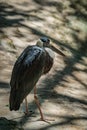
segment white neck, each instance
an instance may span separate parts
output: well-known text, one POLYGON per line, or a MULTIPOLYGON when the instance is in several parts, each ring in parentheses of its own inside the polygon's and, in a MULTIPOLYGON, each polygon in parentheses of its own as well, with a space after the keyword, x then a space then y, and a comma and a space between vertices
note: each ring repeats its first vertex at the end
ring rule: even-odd
POLYGON ((48 53, 51 58, 54 59, 55 55, 53 51, 49 48, 45 47, 45 49, 48 53))

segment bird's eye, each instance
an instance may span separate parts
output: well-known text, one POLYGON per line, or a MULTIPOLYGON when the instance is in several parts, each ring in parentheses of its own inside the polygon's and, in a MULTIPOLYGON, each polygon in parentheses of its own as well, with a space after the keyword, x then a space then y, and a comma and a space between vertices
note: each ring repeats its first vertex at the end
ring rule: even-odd
POLYGON ((49 38, 48 40, 48 44, 50 42, 49 38))

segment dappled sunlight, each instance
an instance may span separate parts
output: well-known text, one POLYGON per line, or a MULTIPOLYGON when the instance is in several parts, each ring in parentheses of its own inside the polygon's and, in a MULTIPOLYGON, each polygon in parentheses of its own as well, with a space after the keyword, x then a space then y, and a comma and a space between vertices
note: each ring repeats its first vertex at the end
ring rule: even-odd
POLYGON ((0 62, 0 115, 9 119, 14 120, 18 122, 20 126, 27 130, 63 130, 67 129, 72 130, 87 130, 87 24, 86 26, 87 20, 87 14, 86 7, 87 9, 87 4, 86 0, 81 1, 57 0, 51 1, 53 0, 43 0, 45 1, 37 0, 30 0, 32 1, 22 0, 21 1, 13 0, 14 1, 8 0, 9 1, 2 0, 0 3, 0 62), (38 38, 43 36, 47 36, 50 40, 51 38, 51 43, 55 45, 55 47, 60 49, 65 55, 65 57, 60 56, 59 54, 55 53, 54 65, 50 72, 46 75, 42 76, 37 84, 37 95, 39 99, 41 107, 45 117, 49 119, 56 119, 53 121, 51 121, 51 125, 45 122, 39 121, 40 115, 34 100, 33 90, 28 97, 28 104, 29 110, 34 113, 29 117, 24 117, 25 105, 25 100, 21 105, 20 110, 16 112, 14 111, 9 111, 9 101, 10 87, 9 83, 13 66, 17 58, 26 46, 31 45, 35 45, 38 38))

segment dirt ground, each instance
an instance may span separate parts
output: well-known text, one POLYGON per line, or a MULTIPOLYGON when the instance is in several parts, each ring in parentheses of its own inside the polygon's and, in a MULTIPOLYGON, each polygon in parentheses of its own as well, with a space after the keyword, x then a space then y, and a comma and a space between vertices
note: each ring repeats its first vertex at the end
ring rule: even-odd
POLYGON ((0 130, 60 130, 87 130, 87 4, 86 0, 53 0, 55 1, 49 0, 16 0, 0 0, 0 118, 0 130), (9 83, 13 66, 17 58, 25 47, 29 45, 35 44, 38 38, 43 37, 41 36, 46 36, 50 38, 52 43, 58 48, 67 56, 63 57, 55 53, 55 58, 53 67, 50 72, 46 75, 42 76, 37 84, 37 94, 39 98, 42 110, 44 114, 44 117, 52 121, 48 123, 38 120, 40 119, 40 115, 36 105, 34 101, 33 91, 29 94, 28 98, 29 106, 29 110, 33 112, 30 117, 25 117, 24 114, 25 106, 24 101, 21 106, 19 111, 9 111, 9 100, 10 88, 9 83))

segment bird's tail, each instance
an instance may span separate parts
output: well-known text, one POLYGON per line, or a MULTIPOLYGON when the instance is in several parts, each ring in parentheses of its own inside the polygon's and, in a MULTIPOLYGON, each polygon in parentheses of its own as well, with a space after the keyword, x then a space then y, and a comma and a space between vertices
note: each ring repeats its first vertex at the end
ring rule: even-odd
POLYGON ((11 90, 10 94, 9 103, 9 108, 11 111, 14 110, 16 111, 17 110, 20 108, 21 101, 20 100, 20 94, 15 90, 11 90))

